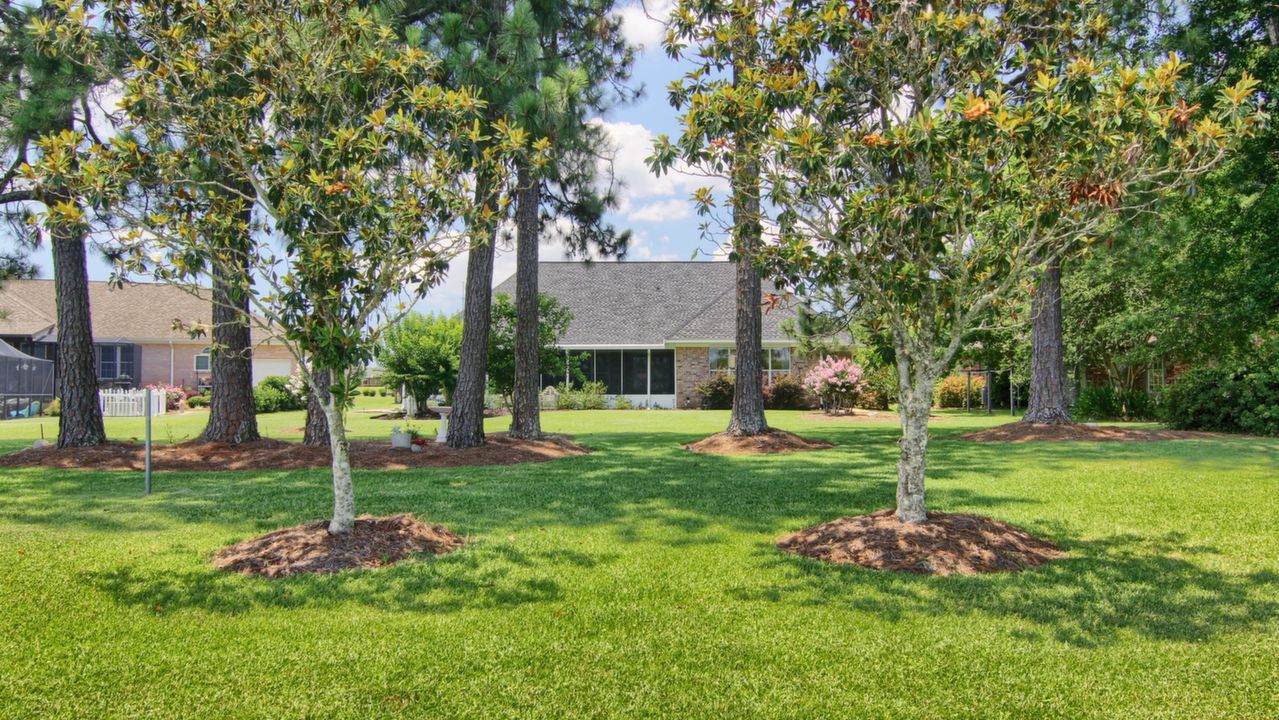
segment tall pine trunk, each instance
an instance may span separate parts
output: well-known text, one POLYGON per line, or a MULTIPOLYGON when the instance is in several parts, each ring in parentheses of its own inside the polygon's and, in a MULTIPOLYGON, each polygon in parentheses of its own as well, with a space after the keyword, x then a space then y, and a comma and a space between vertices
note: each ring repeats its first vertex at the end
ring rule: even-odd
POLYGON ((899 408, 902 436, 899 445, 900 454, 897 468, 896 515, 899 521, 906 523, 924 523, 927 519, 925 500, 925 478, 928 436, 928 423, 932 402, 933 380, 913 369, 910 362, 898 349, 898 362, 900 386, 899 408))
POLYGON ((325 411, 325 406, 329 400, 330 374, 328 370, 312 369, 312 377, 308 394, 307 410, 303 444, 307 446, 318 447, 328 446, 330 442, 330 435, 328 422, 325 411))
POLYGON ((1061 286, 1061 267, 1059 258, 1053 258, 1046 266, 1042 277, 1032 296, 1032 343, 1030 402, 1022 422, 1057 424, 1071 423, 1064 362, 1064 349, 1061 286))
MULTIPOLYGON (((734 435, 755 435, 768 431, 764 407, 762 353, 762 311, 761 282, 755 263, 762 236, 759 193, 760 189, 758 149, 747 133, 736 133, 731 181, 733 197, 733 247, 736 257, 736 318, 735 322, 736 372, 733 405, 727 432, 734 435)), ((734 67, 734 83, 738 81, 739 71, 734 67)))
POLYGON ((517 252, 515 305, 516 317, 514 344, 514 386, 511 404, 512 418, 509 435, 521 439, 536 439, 542 436, 539 401, 540 383, 538 275, 540 183, 533 178, 528 166, 522 163, 518 170, 517 206, 516 211, 517 252))
MULTIPOLYGON (((248 239, 243 236, 227 236, 226 262, 213 265, 212 320, 211 396, 209 416, 201 440, 236 444, 261 439, 257 424, 252 384, 252 347, 248 282, 249 270, 247 253, 248 239)), ((245 233, 249 232, 251 206, 247 206, 241 216, 245 233)))
MULTIPOLYGON (((86 258, 85 238, 79 229, 66 226, 56 226, 51 231, 55 294, 58 372, 57 393, 61 406, 59 421, 58 444, 60 448, 94 446, 106 441, 98 393, 98 379, 92 329, 86 258)), ((66 199, 62 197, 50 200, 58 202, 66 199)))
MULTIPOLYGON (((476 447, 484 443, 484 401, 487 383, 488 346, 492 311, 492 282, 497 226, 493 220, 493 226, 477 227, 469 250, 463 314, 463 333, 457 386, 454 392, 454 403, 446 444, 454 449, 476 447)), ((477 186, 477 197, 492 206, 495 199, 488 190, 494 183, 482 181, 477 186)))
POLYGON ((330 393, 324 405, 324 412, 329 428, 331 464, 334 498, 334 510, 328 529, 331 534, 337 534, 349 531, 353 526, 355 514, 355 504, 352 475, 349 452, 349 442, 346 437, 342 412, 338 406, 337 399, 330 393))

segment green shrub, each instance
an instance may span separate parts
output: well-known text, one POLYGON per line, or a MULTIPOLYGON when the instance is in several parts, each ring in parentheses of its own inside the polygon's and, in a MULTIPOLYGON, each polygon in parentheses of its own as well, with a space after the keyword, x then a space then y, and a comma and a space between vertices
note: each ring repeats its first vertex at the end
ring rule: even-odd
POLYGON ((1082 389, 1071 408, 1072 418, 1077 421, 1128 420, 1154 420, 1157 416, 1157 402, 1153 395, 1141 390, 1117 391, 1109 386, 1090 386, 1082 389))
POLYGON ((1175 429, 1246 433, 1272 436, 1279 435, 1279 358, 1259 358, 1246 365, 1231 367, 1210 367, 1196 368, 1183 373, 1165 392, 1161 410, 1162 421, 1175 429))
POLYGON ((581 388, 573 388, 565 384, 557 386, 559 408, 569 410, 580 410, 603 409, 607 408, 607 403, 605 399, 606 387, 603 382, 588 382, 583 384, 581 388))
POLYGON ((48 404, 45 411, 48 416, 60 416, 60 399, 54 398, 48 404))
MULTIPOLYGON (((195 408, 208 407, 210 403, 210 395, 192 395, 186 399, 188 408, 195 408)), ((256 404, 256 395, 255 397, 255 406, 256 404)))
POLYGON ((614 404, 614 409, 621 410, 628 410, 633 409, 633 405, 631 401, 625 397, 618 397, 614 404))
POLYGON ((377 392, 376 388, 369 387, 365 387, 360 390, 362 396, 368 397, 372 397, 376 396, 377 392))
POLYGON ((378 389, 377 393, 379 397, 387 397, 389 392, 386 387, 382 387, 378 389))
POLYGON ((306 409, 306 399, 294 394, 290 387, 290 378, 282 376, 268 376, 259 382, 254 389, 254 397, 256 412, 265 413, 299 410, 306 409))
POLYGON ((735 390, 735 380, 733 376, 726 373, 717 373, 708 380, 696 386, 695 390, 701 398, 700 405, 702 409, 731 409, 735 390))
POLYGON ((804 410, 813 408, 812 398, 800 380, 792 375, 786 375, 777 379, 765 391, 766 407, 770 409, 787 410, 804 410))
POLYGON ((897 368, 889 364, 877 363, 871 363, 863 367, 862 384, 862 389, 855 402, 855 406, 867 409, 885 411, 889 410, 891 402, 896 398, 898 386, 897 368))
MULTIPOLYGON (((934 405, 939 408, 965 408, 965 397, 968 390, 968 379, 962 375, 952 375, 945 378, 934 387, 934 405)), ((981 393, 984 386, 984 378, 979 375, 972 375, 971 382, 970 408, 981 405, 981 393)))

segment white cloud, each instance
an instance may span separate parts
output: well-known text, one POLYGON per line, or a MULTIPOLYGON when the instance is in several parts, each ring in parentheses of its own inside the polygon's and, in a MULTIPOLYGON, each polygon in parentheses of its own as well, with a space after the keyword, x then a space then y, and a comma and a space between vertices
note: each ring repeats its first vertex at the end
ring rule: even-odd
POLYGON ((689 201, 681 199, 673 199, 654 202, 632 209, 625 217, 632 222, 646 221, 653 222, 675 221, 688 218, 692 213, 689 201))
POLYGON ((622 185, 619 194, 619 212, 628 215, 634 202, 645 198, 678 196, 686 198, 698 187, 716 187, 722 185, 722 181, 690 174, 685 166, 679 166, 660 176, 651 172, 646 163, 646 158, 652 154, 655 134, 642 124, 619 121, 606 121, 598 118, 591 121, 604 129, 612 146, 611 156, 601 160, 599 170, 601 179, 613 178, 622 185))
POLYGON ((673 0, 648 0, 626 4, 618 13, 622 19, 622 34, 628 42, 650 51, 661 49, 661 43, 665 36, 665 23, 674 5, 673 0))

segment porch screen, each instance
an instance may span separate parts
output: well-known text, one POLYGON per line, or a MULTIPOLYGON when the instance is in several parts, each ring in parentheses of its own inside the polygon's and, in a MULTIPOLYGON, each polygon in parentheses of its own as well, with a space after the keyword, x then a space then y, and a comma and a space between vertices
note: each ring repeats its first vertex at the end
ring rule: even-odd
POLYGON ((674 350, 653 350, 651 354, 651 393, 655 395, 675 395, 675 365, 674 350))
POLYGON ((622 351, 616 350, 597 350, 595 354, 595 380, 605 384, 607 394, 622 394, 622 380, 623 372, 622 351))
POLYGON ((648 350, 628 350, 623 352, 623 393, 644 395, 648 393, 648 350))

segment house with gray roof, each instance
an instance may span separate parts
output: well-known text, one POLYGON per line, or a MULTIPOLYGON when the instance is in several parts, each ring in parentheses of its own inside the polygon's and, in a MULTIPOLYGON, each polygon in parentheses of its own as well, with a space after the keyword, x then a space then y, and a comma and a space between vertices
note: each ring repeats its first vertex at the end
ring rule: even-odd
MULTIPOLYGON (((560 345, 565 352, 584 358, 580 368, 587 379, 604 383, 611 398, 625 397, 636 407, 697 407, 701 399, 694 388, 718 372, 733 372, 735 365, 735 264, 728 262, 596 262, 539 262, 539 291, 555 298, 573 314, 572 322, 560 345)), ((784 300, 776 307, 765 307, 762 326, 763 367, 767 383, 790 373, 800 374, 807 363, 795 350, 797 343, 782 330, 783 321, 795 318, 799 307, 793 300, 784 300)), ((496 286, 494 293, 515 296, 514 275, 496 286)), ((570 378, 543 377, 544 387, 564 382, 570 378)), ((763 293, 777 292, 771 281, 763 282, 763 293)))

